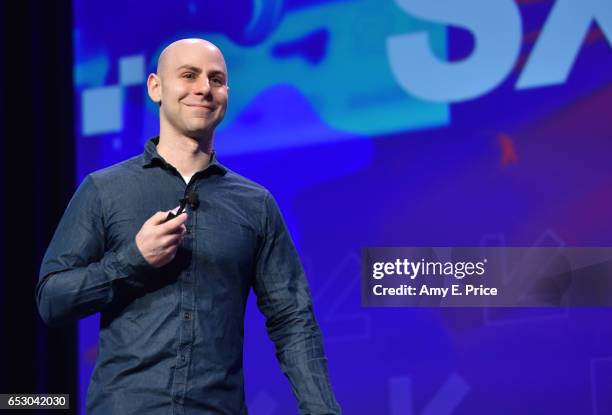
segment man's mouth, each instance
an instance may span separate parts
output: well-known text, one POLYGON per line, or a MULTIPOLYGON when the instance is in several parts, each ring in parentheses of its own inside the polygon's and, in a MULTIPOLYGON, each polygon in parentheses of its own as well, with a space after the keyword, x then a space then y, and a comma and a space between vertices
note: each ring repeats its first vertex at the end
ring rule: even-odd
POLYGON ((185 104, 186 106, 194 108, 206 109, 210 111, 212 111, 214 108, 212 106, 203 104, 185 104))

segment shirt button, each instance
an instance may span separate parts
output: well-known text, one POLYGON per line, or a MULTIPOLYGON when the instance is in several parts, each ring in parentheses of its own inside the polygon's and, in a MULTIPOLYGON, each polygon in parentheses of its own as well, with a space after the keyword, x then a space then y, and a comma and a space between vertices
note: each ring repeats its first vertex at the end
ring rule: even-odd
POLYGON ((184 319, 187 320, 191 320, 191 316, 192 317, 190 312, 185 312, 184 315, 184 319))
POLYGON ((181 355, 181 361, 184 362, 185 362, 186 358, 184 355, 181 355))

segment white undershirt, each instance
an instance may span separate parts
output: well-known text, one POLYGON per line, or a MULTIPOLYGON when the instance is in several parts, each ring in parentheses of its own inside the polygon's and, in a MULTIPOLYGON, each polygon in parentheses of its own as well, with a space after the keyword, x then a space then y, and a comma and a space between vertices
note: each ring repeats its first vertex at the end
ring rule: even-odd
POLYGON ((192 176, 182 176, 186 184, 188 184, 192 176))

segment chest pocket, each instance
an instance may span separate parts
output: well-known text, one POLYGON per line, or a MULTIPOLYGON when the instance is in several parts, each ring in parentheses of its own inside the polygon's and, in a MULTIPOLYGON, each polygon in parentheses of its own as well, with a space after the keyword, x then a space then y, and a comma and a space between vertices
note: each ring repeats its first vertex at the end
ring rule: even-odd
POLYGON ((225 267, 238 267, 243 270, 250 270, 254 266, 260 239, 254 229, 250 226, 228 218, 221 218, 214 215, 209 214, 201 216, 196 224, 194 238, 197 252, 205 263, 225 267))

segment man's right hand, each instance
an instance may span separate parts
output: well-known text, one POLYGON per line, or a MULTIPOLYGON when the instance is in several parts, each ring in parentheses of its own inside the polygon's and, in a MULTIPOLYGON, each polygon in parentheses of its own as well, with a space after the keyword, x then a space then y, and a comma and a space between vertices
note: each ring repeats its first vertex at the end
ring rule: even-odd
POLYGON ((154 267, 158 268, 167 264, 173 260, 186 231, 185 223, 187 219, 187 213, 183 212, 178 216, 166 222, 164 222, 169 213, 161 211, 156 213, 144 223, 135 238, 137 247, 147 262, 154 267))

